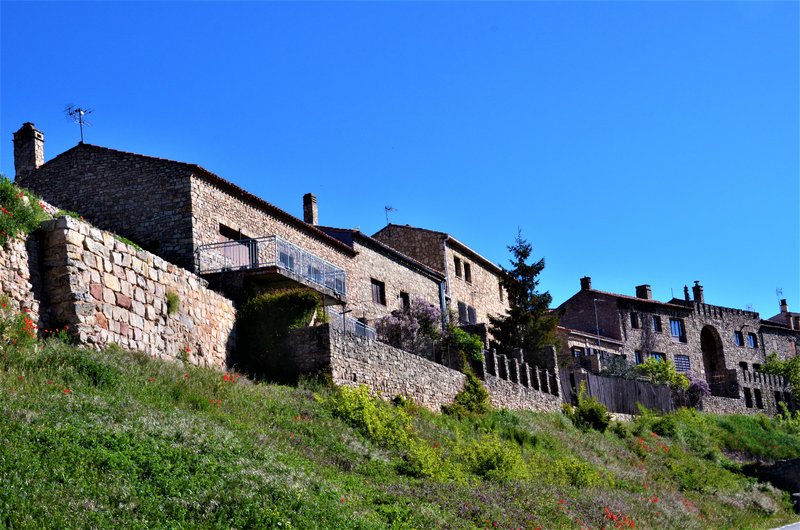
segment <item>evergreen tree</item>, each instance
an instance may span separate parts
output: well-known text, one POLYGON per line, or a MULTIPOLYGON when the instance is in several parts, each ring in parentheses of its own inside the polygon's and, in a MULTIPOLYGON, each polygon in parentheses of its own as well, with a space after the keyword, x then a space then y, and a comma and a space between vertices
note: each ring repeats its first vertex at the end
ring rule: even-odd
POLYGON ((546 291, 542 293, 537 292, 538 278, 545 266, 544 258, 532 263, 528 263, 532 253, 532 247, 518 232, 514 244, 507 248, 512 253, 511 269, 502 268, 501 285, 507 293, 509 309, 504 316, 490 318, 490 332, 493 338, 491 345, 501 351, 508 352, 522 347, 527 361, 535 363, 538 352, 544 346, 556 344, 558 340, 556 333, 558 317, 548 309, 553 297, 546 291))

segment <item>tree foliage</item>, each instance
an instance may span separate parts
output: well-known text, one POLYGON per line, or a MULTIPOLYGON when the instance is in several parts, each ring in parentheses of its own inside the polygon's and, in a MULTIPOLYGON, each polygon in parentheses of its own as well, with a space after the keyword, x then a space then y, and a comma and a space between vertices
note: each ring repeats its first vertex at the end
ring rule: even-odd
POLYGON ((557 343, 556 331, 559 318, 548 309, 553 297, 547 292, 538 293, 539 277, 545 266, 544 257, 530 264, 533 248, 518 232, 514 244, 507 248, 512 255, 510 269, 502 268, 501 285, 507 294, 509 308, 505 315, 498 317, 489 316, 490 330, 493 338, 492 346, 502 351, 507 351, 522 348, 528 358, 535 357, 538 351, 545 346, 557 343))
POLYGON ((800 391, 800 357, 796 356, 785 360, 780 360, 775 352, 767 356, 766 362, 760 370, 764 373, 784 376, 790 384, 796 396, 800 391))

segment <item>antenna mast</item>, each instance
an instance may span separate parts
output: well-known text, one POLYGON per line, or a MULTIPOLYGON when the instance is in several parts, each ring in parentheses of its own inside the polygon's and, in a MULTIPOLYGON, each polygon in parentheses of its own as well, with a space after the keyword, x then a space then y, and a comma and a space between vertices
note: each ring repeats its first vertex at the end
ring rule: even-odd
POLYGON ((83 130, 84 123, 87 126, 91 124, 83 117, 92 113, 94 109, 86 109, 72 105, 67 105, 65 109, 66 114, 70 118, 75 122, 79 124, 80 132, 80 144, 84 143, 83 130))
POLYGON ((386 224, 389 225, 389 212, 394 212, 398 210, 396 209, 391 206, 386 206, 384 207, 386 219, 386 224))

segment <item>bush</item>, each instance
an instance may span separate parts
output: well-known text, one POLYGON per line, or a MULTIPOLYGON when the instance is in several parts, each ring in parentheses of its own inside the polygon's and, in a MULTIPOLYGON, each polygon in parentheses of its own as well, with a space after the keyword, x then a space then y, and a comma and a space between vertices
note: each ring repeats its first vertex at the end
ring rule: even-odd
POLYGON ((36 229, 47 216, 36 197, 17 187, 6 177, 0 175, 0 246, 4 245, 10 239, 22 234, 27 234, 36 229))
POLYGON ((467 370, 465 385, 463 389, 455 396, 454 403, 450 405, 442 407, 442 411, 446 414, 454 416, 458 418, 462 418, 474 415, 480 415, 489 411, 491 407, 489 394, 480 380, 471 372, 467 370))
POLYGON ((654 383, 659 383, 666 384, 671 388, 675 390, 686 390, 689 386, 689 379, 683 374, 678 374, 673 363, 667 360, 663 360, 653 357, 649 357, 646 361, 636 367, 636 371, 647 377, 654 383))
POLYGON ((294 361, 285 349, 285 342, 290 330, 307 326, 322 303, 320 295, 310 289, 298 288, 261 293, 244 304, 237 316, 237 350, 234 356, 233 363, 257 378, 266 378, 274 381, 294 383, 298 377, 298 370, 294 361))
POLYGON ((409 449, 414 439, 410 416, 402 409, 394 407, 389 404, 370 396, 368 387, 361 384, 358 388, 348 387, 341 387, 328 399, 328 403, 334 415, 344 420, 372 441, 382 446, 397 449, 409 449))
POLYGON ((471 361, 480 362, 483 360, 483 343, 480 337, 474 334, 469 333, 460 328, 450 325, 448 331, 446 338, 446 345, 459 353, 466 359, 471 361))
POLYGON ((795 395, 800 395, 800 356, 793 357, 785 360, 780 360, 775 352, 767 356, 766 362, 760 370, 764 373, 784 376, 790 384, 795 395))
POLYGON ((455 457, 462 462, 471 473, 487 479, 504 480, 523 479, 529 476, 528 468, 518 448, 508 443, 503 441, 494 434, 483 434, 481 438, 463 443, 456 448, 455 457))
POLYGON ((166 294, 166 299, 168 314, 173 315, 179 311, 180 307, 180 297, 176 292, 172 291, 168 291, 166 294))
POLYGON ((410 308, 394 311, 388 316, 376 320, 376 330, 379 340, 400 349, 419 355, 426 355, 431 353, 441 340, 441 313, 436 307, 422 299, 416 298, 411 301, 410 308))
POLYGON ((26 349, 31 347, 37 342, 37 328, 35 323, 25 311, 19 312, 14 309, 10 300, 6 295, 0 296, 0 353, 6 352, 17 349, 26 349))
POLYGON ((582 430, 586 431, 593 429, 604 433, 611 421, 611 417, 604 405, 587 394, 585 389, 585 385, 581 384, 577 397, 578 405, 574 407, 566 403, 563 406, 564 413, 568 416, 575 426, 582 430))

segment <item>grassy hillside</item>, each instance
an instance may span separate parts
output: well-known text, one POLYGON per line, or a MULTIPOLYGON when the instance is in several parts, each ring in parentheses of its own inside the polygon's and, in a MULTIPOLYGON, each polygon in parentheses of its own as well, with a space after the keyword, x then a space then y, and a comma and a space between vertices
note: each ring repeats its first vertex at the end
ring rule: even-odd
POLYGON ((253 383, 237 376, 162 361, 116 349, 100 352, 78 349, 54 337, 43 343, 26 339, 24 319, 0 326, 0 528, 421 528, 737 528, 769 528, 795 519, 786 494, 742 476, 733 458, 800 457, 800 430, 796 421, 781 422, 761 417, 720 417, 684 411, 662 418, 647 416, 627 426, 617 424, 604 433, 577 430, 565 415, 495 412, 462 419, 421 410, 409 403, 390 404, 371 400, 362 390, 335 390, 320 383, 305 382, 297 388, 253 383))

